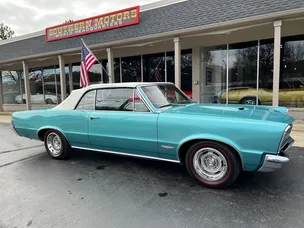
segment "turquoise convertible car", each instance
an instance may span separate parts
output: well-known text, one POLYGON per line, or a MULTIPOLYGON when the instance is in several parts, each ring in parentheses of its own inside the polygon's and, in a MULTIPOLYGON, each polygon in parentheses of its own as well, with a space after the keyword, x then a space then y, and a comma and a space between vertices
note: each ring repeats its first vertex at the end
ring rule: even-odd
POLYGON ((190 175, 202 184, 209 187, 224 188, 232 184, 236 179, 241 171, 255 171, 268 172, 281 168, 289 159, 287 152, 294 142, 290 135, 294 119, 287 114, 288 108, 281 107, 211 104, 200 104, 193 101, 172 83, 117 83, 93 85, 85 88, 72 91, 69 97, 56 107, 44 110, 14 112, 12 118, 12 128, 18 135, 32 139, 44 141, 46 150, 51 157, 57 159, 65 159, 69 157, 73 148, 151 159, 180 163, 185 165, 190 175))

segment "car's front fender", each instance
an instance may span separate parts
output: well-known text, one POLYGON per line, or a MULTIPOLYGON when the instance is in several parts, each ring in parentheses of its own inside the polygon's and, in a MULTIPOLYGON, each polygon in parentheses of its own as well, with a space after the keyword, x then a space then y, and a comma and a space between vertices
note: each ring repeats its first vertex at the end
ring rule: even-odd
POLYGON ((241 152, 240 153, 240 148, 236 143, 229 139, 218 135, 208 134, 194 134, 196 135, 191 135, 185 138, 181 141, 180 141, 178 146, 177 149, 177 153, 180 155, 181 150, 180 149, 182 146, 191 141, 202 140, 209 140, 214 141, 225 144, 233 148, 238 154, 243 164, 243 156, 241 152))
POLYGON ((265 152, 266 151, 254 150, 247 150, 241 149, 239 145, 235 142, 227 138, 216 135, 208 134, 195 134, 197 135, 192 135, 185 138, 180 142, 177 148, 177 152, 179 156, 179 160, 181 160, 181 155, 182 155, 184 151, 181 151, 181 147, 187 143, 192 141, 203 140, 209 140, 218 142, 229 146, 233 148, 236 153, 238 154, 241 161, 241 165, 243 170, 246 171, 255 171, 260 165, 263 159, 265 152))

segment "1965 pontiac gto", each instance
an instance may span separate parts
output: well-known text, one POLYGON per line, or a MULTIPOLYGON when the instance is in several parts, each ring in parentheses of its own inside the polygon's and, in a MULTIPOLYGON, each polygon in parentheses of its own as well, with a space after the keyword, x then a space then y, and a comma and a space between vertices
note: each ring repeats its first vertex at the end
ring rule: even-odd
POLYGON ((202 184, 209 187, 224 188, 232 184, 236 179, 241 171, 255 171, 268 172, 281 168, 283 164, 289 161, 287 151, 292 145, 294 141, 290 135, 294 119, 287 114, 288 109, 283 107, 256 106, 246 105, 200 104, 193 101, 172 83, 121 83, 93 85, 82 89, 72 91, 71 95, 59 105, 51 109, 43 110, 14 112, 12 118, 12 128, 18 135, 29 138, 44 141, 46 150, 50 156, 56 159, 64 159, 69 157, 73 148, 96 151, 121 155, 180 163, 185 165, 190 175, 202 184))

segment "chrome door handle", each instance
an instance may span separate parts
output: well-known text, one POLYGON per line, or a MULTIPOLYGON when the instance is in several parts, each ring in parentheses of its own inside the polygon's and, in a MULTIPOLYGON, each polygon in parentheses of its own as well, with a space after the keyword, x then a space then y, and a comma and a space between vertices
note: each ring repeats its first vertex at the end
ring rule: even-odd
POLYGON ((90 120, 97 119, 101 119, 98 117, 90 117, 90 120))

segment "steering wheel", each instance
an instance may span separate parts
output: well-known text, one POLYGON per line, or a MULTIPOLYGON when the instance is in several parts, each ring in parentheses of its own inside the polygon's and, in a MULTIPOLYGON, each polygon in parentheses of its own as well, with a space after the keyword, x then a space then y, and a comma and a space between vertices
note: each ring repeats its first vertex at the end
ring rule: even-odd
MULTIPOLYGON (((119 106, 118 110, 122 111, 126 111, 125 108, 129 102, 129 99, 128 99, 120 106, 119 106)), ((128 110, 127 109, 127 111, 128 111, 128 110)))

